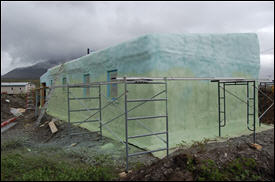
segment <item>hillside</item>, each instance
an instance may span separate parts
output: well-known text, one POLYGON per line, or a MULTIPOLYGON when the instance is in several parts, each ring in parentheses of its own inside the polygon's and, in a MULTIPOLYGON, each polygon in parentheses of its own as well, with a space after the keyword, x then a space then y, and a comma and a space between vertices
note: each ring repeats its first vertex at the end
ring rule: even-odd
POLYGON ((2 76, 1 75, 1 80, 4 79, 4 80, 9 79, 16 79, 21 80, 26 79, 35 80, 40 79, 40 76, 46 72, 48 68, 50 68, 61 63, 62 63, 62 61, 54 60, 48 60, 50 61, 40 62, 35 64, 31 66, 19 68, 14 69, 11 71, 2 76))

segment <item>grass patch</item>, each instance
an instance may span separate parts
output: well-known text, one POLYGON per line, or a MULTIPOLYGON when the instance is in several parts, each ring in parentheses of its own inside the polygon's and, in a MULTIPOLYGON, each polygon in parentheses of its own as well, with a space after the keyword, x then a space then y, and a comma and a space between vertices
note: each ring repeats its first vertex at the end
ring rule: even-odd
POLYGON ((179 149, 182 149, 190 147, 193 148, 197 148, 200 150, 198 151, 204 152, 206 150, 206 146, 204 146, 210 142, 210 141, 214 141, 207 138, 203 138, 203 140, 199 141, 195 141, 193 140, 191 145, 188 145, 188 143, 186 141, 182 140, 181 143, 180 143, 175 146, 179 149))
POLYGON ((250 158, 237 158, 232 161, 227 163, 224 165, 220 167, 212 160, 208 160, 200 161, 198 165, 198 163, 195 159, 189 156, 186 165, 187 165, 187 169, 192 172, 195 180, 200 181, 225 181, 232 180, 237 181, 250 180, 255 181, 260 180, 262 179, 260 175, 258 174, 257 169, 257 165, 254 159, 250 158))
POLYGON ((140 162, 137 162, 133 165, 132 170, 138 170, 142 169, 146 167, 144 163, 140 162))
POLYGON ((1 153, 1 180, 12 181, 22 180, 25 181, 73 181, 102 181, 111 180, 116 177, 115 171, 114 171, 112 166, 91 166, 87 164, 80 162, 69 162, 64 159, 56 157, 50 157, 52 158, 36 155, 38 154, 32 154, 6 153, 1 153))
POLYGON ((1 152, 3 151, 7 151, 16 149, 24 147, 23 146, 22 141, 18 140, 9 140, 11 141, 6 141, 2 143, 1 144, 1 152))
POLYGON ((179 144, 176 144, 176 148, 181 149, 187 148, 188 145, 186 141, 182 140, 179 144))

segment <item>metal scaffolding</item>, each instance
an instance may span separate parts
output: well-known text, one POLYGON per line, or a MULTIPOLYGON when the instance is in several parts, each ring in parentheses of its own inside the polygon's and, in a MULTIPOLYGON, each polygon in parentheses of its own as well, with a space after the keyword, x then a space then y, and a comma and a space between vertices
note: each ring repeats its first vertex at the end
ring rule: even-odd
POLYGON ((67 104, 68 110, 67 108, 68 114, 68 122, 71 123, 71 113, 73 112, 92 111, 99 111, 95 113, 99 113, 99 118, 93 119, 86 119, 82 121, 73 121, 72 124, 81 124, 91 122, 99 122, 100 134, 101 139, 102 137, 102 126, 101 119, 102 121, 101 102, 101 85, 96 85, 98 86, 93 85, 87 86, 82 86, 85 88, 97 88, 98 90, 98 96, 96 97, 75 97, 71 91, 70 93, 70 89, 76 88, 80 88, 77 86, 73 86, 67 85, 67 104), (80 100, 98 100, 98 106, 94 108, 89 108, 80 100), (70 103, 72 100, 76 100, 79 101, 84 108, 80 109, 72 109, 71 111, 70 103))
POLYGON ((259 92, 261 94, 265 97, 270 101, 271 101, 271 103, 266 109, 264 112, 260 113, 259 120, 259 126, 261 126, 261 119, 274 105, 274 97, 273 99, 263 92, 262 90, 264 87, 264 90, 267 90, 267 87, 270 87, 273 94, 274 94, 274 80, 270 81, 265 81, 261 80, 263 81, 259 82, 259 87, 256 87, 256 88, 259 92))
POLYGON ((221 128, 226 126, 226 92, 227 92, 246 104, 247 106, 247 129, 253 132, 253 141, 255 144, 256 140, 256 90, 256 81, 254 80, 238 80, 234 81, 220 80, 212 80, 212 82, 217 82, 218 84, 218 116, 219 132, 219 136, 221 136, 221 128), (235 86, 237 85, 241 85, 246 86, 246 92, 247 96, 246 101, 244 101, 237 96, 227 90, 226 91, 226 86, 235 86), (253 91, 252 98, 250 95, 250 84, 252 84, 253 91), (250 120, 252 119, 253 121, 253 127, 251 130, 250 124, 250 120), (252 104, 252 112, 250 102, 254 102, 252 104), (220 90, 222 87, 222 93, 220 90), (221 100, 222 102, 224 104, 221 104, 221 100))
POLYGON ((128 77, 116 78, 115 80, 104 82, 94 82, 87 84, 77 84, 53 86, 51 88, 67 88, 68 114, 68 122, 74 124, 78 123, 79 124, 90 122, 99 122, 100 134, 102 138, 102 130, 104 128, 125 145, 126 161, 126 172, 128 172, 129 164, 129 157, 166 150, 166 156, 169 157, 169 133, 168 129, 169 125, 168 120, 168 96, 167 81, 197 81, 206 80, 218 83, 218 112, 219 132, 219 136, 221 136, 221 128, 226 126, 226 92, 247 104, 247 128, 251 131, 253 131, 253 140, 255 144, 255 137, 256 129, 255 124, 256 120, 255 109, 255 100, 256 90, 255 80, 248 80, 244 78, 224 78, 210 77, 206 78, 184 77, 128 77), (157 137, 166 144, 165 148, 129 154, 129 140, 136 138, 146 137, 151 136, 157 137), (129 99, 128 95, 130 91, 127 86, 131 84, 153 84, 164 85, 165 89, 154 95, 148 99, 129 99), (165 115, 153 116, 149 116, 129 117, 128 113, 148 102, 165 102, 165 115), (102 96, 104 96, 101 92, 101 86, 112 84, 114 83, 124 85, 124 92, 115 99, 108 102, 102 107, 102 96), (121 109, 122 113, 115 116, 107 121, 103 120, 102 111, 107 108, 113 103, 124 97, 124 108, 121 109), (152 119, 156 118, 165 118, 165 131, 154 132, 144 124, 138 120, 152 119), (122 139, 107 126, 110 123, 123 116, 125 120, 125 139, 122 139), (71 91, 74 88, 87 88, 89 87, 98 89, 98 97, 75 97, 71 91), (243 85, 247 87, 247 100, 245 101, 227 90, 226 89, 227 86, 233 86, 236 85, 243 85), (148 131, 149 133, 132 136, 129 136, 128 129, 128 122, 137 122, 142 127, 148 131), (97 111, 82 121, 71 122, 71 112, 80 112, 82 111, 97 111), (98 99, 98 106, 94 108, 90 108, 83 103, 82 100, 87 100, 98 99), (85 109, 71 109, 70 103, 72 100, 76 100, 80 102, 85 109), (253 86, 253 93, 251 97, 249 94, 249 87, 253 86), (128 103, 140 103, 130 108, 128 108, 128 103), (165 94, 165 98, 155 98, 161 94, 165 94), (166 140, 165 140, 158 135, 166 135, 166 140), (99 118, 93 118, 98 112, 99 114, 99 118), (251 118, 253 121, 253 127, 250 126, 251 118), (220 104, 222 100, 224 104, 220 104))
POLYGON ((127 83, 127 79, 128 78, 124 77, 124 89, 126 94, 125 95, 125 130, 126 150, 126 172, 128 172, 128 158, 134 156, 141 155, 149 153, 157 152, 166 150, 166 154, 168 158, 169 153, 169 149, 168 130, 168 107, 167 103, 168 99, 167 94, 167 80, 168 79, 164 78, 165 82, 153 82, 155 81, 147 82, 137 82, 133 84, 149 84, 147 83, 154 84, 164 84, 166 89, 162 91, 157 94, 160 95, 160 93, 165 93, 165 98, 155 99, 128 99, 127 95, 128 95, 129 90, 127 89, 127 85, 133 83, 127 83), (154 150, 141 152, 129 154, 128 149, 128 140, 131 139, 143 137, 159 135, 163 135, 164 133, 166 136, 166 146, 167 147, 154 150), (165 118, 166 120, 166 131, 153 132, 145 134, 137 135, 133 136, 129 136, 128 131, 128 121, 140 120, 140 119, 144 120, 145 119, 154 119, 156 118, 165 118), (165 101, 165 105, 166 115, 150 116, 129 117, 128 116, 128 111, 129 113, 128 107, 128 103, 133 102, 154 102, 157 101, 165 101))

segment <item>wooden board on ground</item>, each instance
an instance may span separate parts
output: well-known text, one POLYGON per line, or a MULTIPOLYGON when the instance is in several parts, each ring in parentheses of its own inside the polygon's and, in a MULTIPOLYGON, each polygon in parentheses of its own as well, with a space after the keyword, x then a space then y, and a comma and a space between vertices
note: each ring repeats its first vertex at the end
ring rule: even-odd
POLYGON ((49 121, 47 121, 41 125, 39 126, 42 127, 49 123, 49 121))
POLYGON ((56 133, 58 130, 55 124, 54 125, 54 121, 50 121, 52 122, 49 122, 49 126, 50 128, 52 133, 56 133))

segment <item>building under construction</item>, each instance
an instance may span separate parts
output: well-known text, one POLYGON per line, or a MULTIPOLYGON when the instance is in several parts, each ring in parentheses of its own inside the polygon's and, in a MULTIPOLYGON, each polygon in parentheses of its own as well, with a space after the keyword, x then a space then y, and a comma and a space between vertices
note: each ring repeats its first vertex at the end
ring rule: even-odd
MULTIPOLYGON (((183 141, 189 143, 207 138, 214 138, 218 136, 232 137, 255 132, 259 126, 257 100, 257 82, 260 66, 260 55, 259 42, 256 34, 246 33, 239 34, 157 34, 147 35, 98 51, 49 69, 41 78, 41 83, 49 87, 56 87, 50 97, 47 109, 47 113, 53 116, 79 125, 93 131, 99 131, 104 136, 111 137, 126 143, 130 143, 153 152, 159 152, 155 155, 163 156, 170 149, 183 141)), ((140 154, 131 154, 127 146, 127 156, 138 155, 140 154)), ((262 125, 260 129, 262 130, 269 127, 262 125)))

